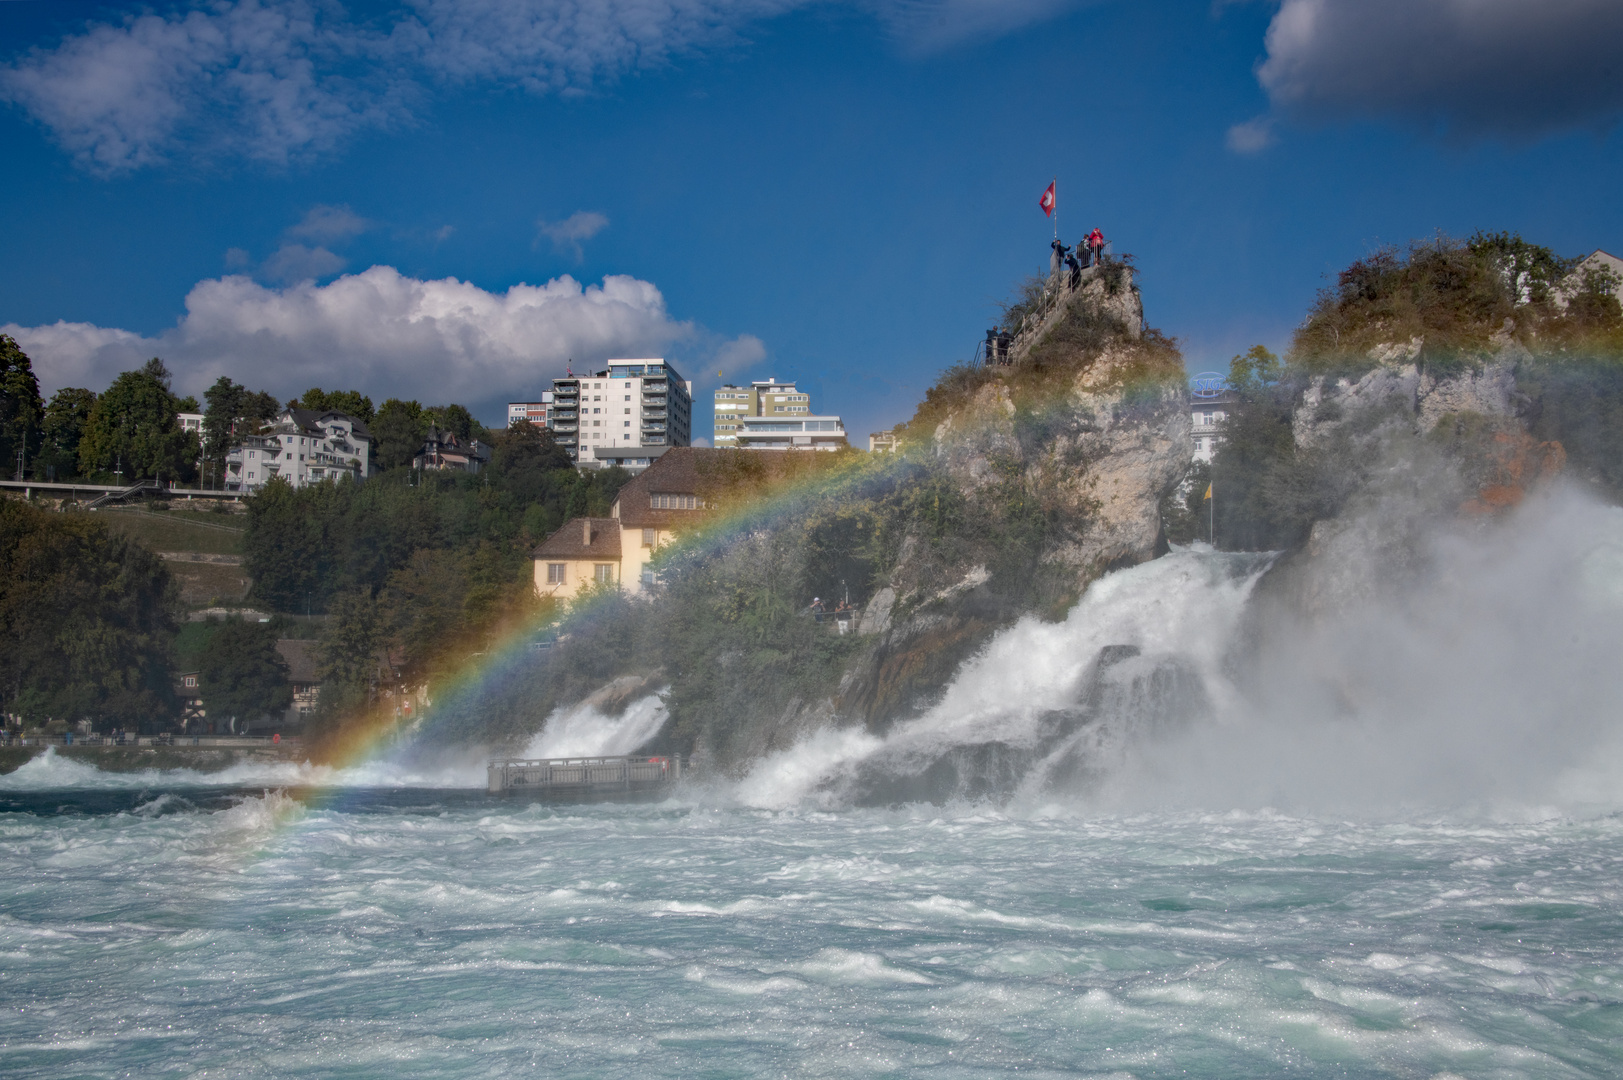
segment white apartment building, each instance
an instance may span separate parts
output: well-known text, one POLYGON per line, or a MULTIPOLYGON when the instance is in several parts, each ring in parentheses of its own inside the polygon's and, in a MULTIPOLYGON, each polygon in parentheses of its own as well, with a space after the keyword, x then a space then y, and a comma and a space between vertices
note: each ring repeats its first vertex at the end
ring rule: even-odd
POLYGON ((692 385, 662 358, 610 360, 606 369, 589 376, 571 376, 554 380, 549 425, 556 441, 580 467, 598 468, 614 462, 633 469, 645 467, 667 448, 691 445, 692 385))
POLYGON ((550 414, 554 401, 553 391, 543 391, 539 396, 540 400, 531 402, 512 402, 508 403, 507 426, 518 420, 523 419, 540 428, 549 426, 550 414))
POLYGON ((362 422, 341 412, 288 409, 258 434, 240 437, 240 445, 227 452, 225 490, 252 493, 278 475, 297 488, 347 475, 361 480, 370 474, 370 434, 362 422))

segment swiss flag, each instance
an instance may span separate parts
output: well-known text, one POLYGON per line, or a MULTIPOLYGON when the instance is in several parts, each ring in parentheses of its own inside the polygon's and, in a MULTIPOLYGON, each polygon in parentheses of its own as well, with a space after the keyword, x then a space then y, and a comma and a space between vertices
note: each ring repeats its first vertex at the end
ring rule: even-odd
POLYGON ((1040 198, 1039 203, 1046 216, 1051 216, 1055 208, 1055 182, 1051 182, 1040 198))

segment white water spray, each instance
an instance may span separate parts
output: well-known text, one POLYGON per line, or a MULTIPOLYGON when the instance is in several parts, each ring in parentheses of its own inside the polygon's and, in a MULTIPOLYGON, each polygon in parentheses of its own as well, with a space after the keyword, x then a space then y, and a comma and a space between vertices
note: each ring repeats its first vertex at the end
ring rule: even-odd
POLYGON ((986 797, 1032 808, 1058 800, 1117 810, 1274 808, 1384 815, 1477 810, 1516 816, 1605 811, 1623 804, 1623 700, 1612 674, 1623 639, 1623 513, 1568 492, 1531 502, 1508 520, 1490 525, 1450 524, 1434 530, 1418 559, 1419 575, 1350 592, 1339 607, 1308 620, 1277 604, 1264 610, 1257 642, 1242 634, 1246 607, 1267 560, 1195 548, 1099 580, 1062 624, 1023 619, 965 665, 934 709, 880 737, 858 729, 824 731, 762 761, 737 788, 741 801, 763 807, 986 797))

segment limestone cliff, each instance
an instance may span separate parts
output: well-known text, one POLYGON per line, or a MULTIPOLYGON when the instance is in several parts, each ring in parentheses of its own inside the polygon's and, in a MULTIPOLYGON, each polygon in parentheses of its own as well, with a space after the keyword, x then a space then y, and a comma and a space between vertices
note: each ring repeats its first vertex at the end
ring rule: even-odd
POLYGON ((1140 294, 1128 273, 1121 273, 1114 286, 1097 275, 1059 296, 1011 351, 1013 364, 988 370, 942 414, 920 415, 928 426, 911 432, 914 452, 942 470, 965 505, 990 514, 1014 500, 1029 506, 1040 530, 1025 581, 1001 580, 973 550, 945 560, 931 553, 918 529, 911 533, 887 579, 868 604, 859 628, 875 640, 850 667, 832 710, 879 728, 924 707, 957 667, 997 630, 1025 613, 1059 617, 1105 569, 1146 561, 1165 549, 1158 507, 1163 496, 1183 479, 1189 463, 1190 429, 1181 359, 1169 341, 1144 333, 1140 294))

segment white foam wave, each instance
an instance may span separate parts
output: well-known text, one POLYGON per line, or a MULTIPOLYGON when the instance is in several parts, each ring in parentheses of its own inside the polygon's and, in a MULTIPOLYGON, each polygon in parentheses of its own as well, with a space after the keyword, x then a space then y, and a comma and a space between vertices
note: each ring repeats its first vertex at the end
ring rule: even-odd
POLYGON ((606 715, 591 699, 571 707, 557 709, 549 717, 541 732, 530 741, 523 754, 529 758, 591 757, 629 754, 656 736, 668 718, 667 707, 658 693, 633 701, 619 717, 606 715))

